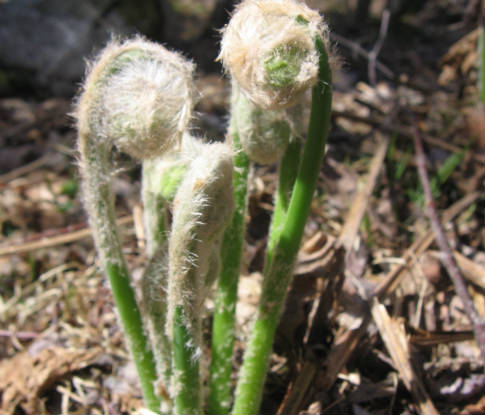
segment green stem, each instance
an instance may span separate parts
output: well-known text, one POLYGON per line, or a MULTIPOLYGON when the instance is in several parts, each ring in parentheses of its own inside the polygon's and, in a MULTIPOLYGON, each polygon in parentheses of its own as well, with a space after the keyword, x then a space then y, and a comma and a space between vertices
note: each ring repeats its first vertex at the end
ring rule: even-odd
POLYGON ((155 394, 154 387, 154 383, 157 379, 153 355, 148 345, 146 337, 143 328, 141 315, 129 279, 128 271, 124 265, 120 266, 113 264, 106 265, 106 272, 109 278, 115 301, 129 346, 135 363, 140 381, 145 404, 152 412, 159 413, 160 409, 160 398, 155 394))
MULTIPOLYGON (((201 319, 199 313, 193 311, 200 300, 193 295, 201 288, 198 282, 200 276, 197 265, 187 265, 188 270, 178 267, 179 275, 170 270, 169 282, 172 286, 168 292, 168 306, 173 315, 169 323, 171 327, 172 347, 171 393, 174 405, 174 414, 178 415, 193 414, 201 414, 200 376, 199 372, 201 319)), ((194 242, 190 245, 182 244, 182 248, 186 248, 187 252, 196 252, 194 242)), ((177 228, 173 226, 170 243, 172 250, 177 244, 173 240, 177 228)), ((175 263, 171 252, 170 256, 171 266, 175 263)), ((179 257, 184 254, 177 251, 179 257)))
POLYGON ((147 249, 147 255, 152 258, 161 247, 165 246, 168 238, 167 233, 169 229, 168 222, 168 210, 169 202, 163 197, 160 183, 159 188, 155 187, 155 184, 159 184, 160 180, 156 181, 152 176, 161 174, 155 168, 154 160, 145 160, 142 164, 142 194, 144 221, 146 235, 147 249))
POLYGON ((291 280, 294 263, 297 255, 321 165, 330 122, 331 100, 331 79, 327 53, 321 39, 317 38, 314 43, 320 55, 319 70, 319 81, 312 91, 312 104, 309 129, 301 162, 282 231, 275 243, 271 263, 266 267, 261 298, 256 319, 245 354, 237 387, 233 415, 257 414, 260 406, 268 363, 272 348, 275 332, 284 303, 288 286, 291 280))
POLYGON ((173 375, 175 380, 174 387, 178 389, 174 399, 175 405, 175 413, 179 415, 200 414, 200 406, 199 363, 198 359, 194 358, 197 354, 196 346, 193 341, 193 337, 186 323, 187 317, 184 315, 183 306, 177 306, 174 311, 173 330, 173 375))
POLYGON ((112 290, 115 303, 128 344, 136 366, 145 403, 148 408, 156 413, 160 412, 160 401, 154 390, 154 383, 157 379, 153 355, 149 347, 143 327, 141 315, 130 280, 130 276, 124 257, 115 222, 114 201, 114 196, 111 185, 111 168, 107 151, 102 151, 89 140, 85 140, 86 144, 81 152, 83 171, 83 185, 90 219, 98 251, 101 255, 112 290))
POLYGON ((249 160, 247 156, 241 149, 238 133, 233 132, 233 147, 235 154, 233 180, 235 209, 231 224, 225 232, 221 252, 222 269, 219 279, 215 302, 215 308, 212 331, 211 356, 208 413, 212 415, 228 414, 230 408, 232 387, 231 376, 233 365, 233 349, 235 334, 235 315, 239 274, 244 238, 246 207, 247 184, 249 169, 249 160))
POLYGON ((169 202, 163 197, 159 179, 155 181, 153 176, 157 174, 153 160, 144 160, 143 165, 143 178, 142 195, 144 210, 144 220, 146 237, 148 264, 142 277, 142 299, 149 336, 156 363, 157 372, 163 382, 165 389, 169 388, 171 373, 171 342, 166 333, 167 311, 167 297, 166 292, 168 284, 168 266, 167 262, 168 248, 168 208, 169 202))
POLYGON ((166 293, 168 277, 168 270, 166 269, 167 247, 167 242, 149 261, 141 280, 143 312, 156 365, 156 370, 161 382, 160 386, 164 388, 162 395, 170 407, 167 390, 170 384, 172 355, 171 354, 171 342, 166 333, 167 311, 167 297, 166 293))
POLYGON ((233 161, 232 152, 224 143, 203 145, 198 156, 191 162, 189 170, 178 190, 174 202, 174 212, 169 245, 169 304, 171 327, 173 331, 173 350, 174 361, 172 375, 172 392, 175 396, 176 414, 198 414, 202 405, 198 368, 204 347, 202 343, 202 314, 204 302, 211 284, 219 273, 220 261, 220 242, 233 213, 233 161))
MULTIPOLYGON (((160 158, 151 159, 143 161, 142 195, 144 210, 144 223, 146 234, 146 249, 149 262, 142 277, 142 289, 144 312, 144 316, 147 322, 148 331, 157 367, 157 371, 166 390, 170 384, 172 364, 172 354, 171 339, 167 333, 167 324, 168 302, 167 298, 168 282, 168 237, 170 228, 169 223, 170 208, 187 169, 187 164, 178 153, 169 153, 160 158)), ((184 135, 183 144, 191 143, 193 139, 188 135, 184 135)), ((169 407, 172 402, 167 402, 169 407)), ((168 393, 164 395, 168 399, 168 393)))
POLYGON ((266 268, 271 262, 275 243, 279 238, 282 231, 288 208, 291 194, 298 171, 301 151, 301 144, 300 139, 294 139, 288 146, 282 159, 279 171, 279 180, 275 203, 268 242, 266 261, 266 268))
MULTIPOLYGON (((193 295, 201 288, 198 282, 200 275, 197 271, 197 264, 188 269, 185 273, 183 269, 178 276, 171 272, 169 276, 169 284, 173 285, 173 289, 169 288, 168 303, 169 309, 173 309, 173 316, 171 321, 172 333, 172 349, 171 392, 174 405, 174 415, 201 414, 201 404, 199 363, 201 351, 201 318, 199 313, 195 311, 196 305, 200 300, 193 295), (174 281, 178 278, 184 281, 174 281), (183 298, 184 294, 188 298, 183 298)), ((193 245, 187 247, 187 252, 197 252, 193 245)), ((173 241, 173 237, 176 232, 174 227, 171 237, 172 246, 177 245, 173 241)))

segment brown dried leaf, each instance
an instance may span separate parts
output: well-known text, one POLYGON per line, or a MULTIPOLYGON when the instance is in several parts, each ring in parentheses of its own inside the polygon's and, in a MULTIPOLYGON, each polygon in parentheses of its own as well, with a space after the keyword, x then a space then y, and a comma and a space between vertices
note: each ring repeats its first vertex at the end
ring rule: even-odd
POLYGON ((52 346, 43 350, 33 357, 28 351, 17 354, 10 359, 0 362, 0 391, 1 397, 0 412, 12 414, 19 404, 27 414, 40 412, 42 403, 41 398, 44 391, 67 375, 93 364, 103 353, 99 347, 89 350, 66 349, 61 347, 52 346))
POLYGON ((452 45, 447 53, 440 62, 443 67, 443 70, 438 81, 440 85, 446 85, 451 81, 456 80, 459 74, 465 74, 473 67, 477 65, 478 59, 476 58, 479 29, 477 28, 452 45))

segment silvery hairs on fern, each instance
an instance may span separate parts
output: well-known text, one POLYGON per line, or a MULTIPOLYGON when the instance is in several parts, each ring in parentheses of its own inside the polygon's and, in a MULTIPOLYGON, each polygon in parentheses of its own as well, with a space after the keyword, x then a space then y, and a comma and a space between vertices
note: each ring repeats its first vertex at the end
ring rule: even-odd
POLYGON ((219 252, 222 233, 232 213, 232 151, 224 144, 204 144, 186 132, 193 104, 192 64, 179 55, 151 42, 136 38, 123 42, 112 41, 91 66, 75 114, 78 120, 80 163, 84 198, 98 251, 110 281, 119 313, 138 371, 146 404, 153 411, 169 411, 173 400, 175 413, 200 412, 201 399, 198 360, 202 349, 200 333, 202 306, 206 294, 219 271, 219 252), (110 184, 116 170, 112 151, 114 147, 143 163, 143 183, 142 188, 147 239, 148 264, 142 279, 142 310, 138 308, 115 223, 114 194, 110 184), (160 406, 160 395, 167 396, 167 389, 171 395, 165 405, 160 406), (151 348, 147 344, 144 325, 148 328, 151 348), (169 210, 174 217, 171 225, 169 218, 169 210))
POLYGON ((77 119, 79 160, 84 202, 92 229, 96 247, 111 285, 122 325, 137 368, 146 405, 154 411, 160 411, 160 399, 155 392, 153 384, 157 379, 152 351, 148 346, 141 315, 131 283, 115 222, 114 194, 111 185, 112 178, 116 171, 112 153, 114 147, 138 160, 149 159, 167 152, 180 142, 180 138, 188 123, 192 107, 192 81, 193 65, 179 55, 169 51, 159 45, 139 38, 123 42, 112 41, 99 55, 90 66, 74 114, 77 119))
MULTIPOLYGON (((257 312, 245 352, 244 361, 239 371, 234 404, 232 410, 233 415, 258 413, 275 331, 286 296, 300 242, 321 166, 330 119, 331 97, 331 78, 328 60, 328 30, 319 13, 307 7, 304 3, 293 0, 245 0, 237 6, 231 20, 223 30, 220 56, 226 70, 233 77, 233 85, 242 92, 234 107, 236 130, 235 137, 240 139, 241 146, 252 160, 262 163, 279 162, 279 179, 266 256, 262 291, 257 312), (297 105, 305 106, 304 97, 311 88, 312 101, 307 133, 303 122, 294 118, 297 105), (306 136, 306 140, 283 139, 288 128, 296 136, 306 136), (271 125, 272 119, 289 123, 274 124, 277 128, 264 128, 264 124, 271 125), (251 126, 240 125, 240 120, 250 120, 251 126), (267 141, 271 135, 277 135, 280 141, 267 141), (256 123, 263 119, 259 114, 265 114, 262 129, 256 123)), ((221 376, 213 376, 212 396, 227 403, 229 399, 221 376)), ((227 413, 228 405, 218 405, 213 398, 213 408, 219 413, 227 413)))
POLYGON ((96 198, 97 188, 110 182, 115 170, 111 160, 111 151, 114 146, 138 160, 148 159, 161 155, 178 144, 182 134, 188 123, 192 107, 192 79, 193 65, 177 54, 170 52, 161 46, 139 38, 121 43, 114 41, 109 44, 91 66, 84 85, 84 89, 77 104, 76 113, 79 135, 80 170, 83 180, 85 206, 89 214, 99 252, 105 264, 115 259, 106 257, 107 252, 102 247, 105 242, 109 246, 113 245, 111 230, 105 227, 104 218, 98 221, 96 212, 99 208, 96 198))
POLYGON ((245 0, 237 6, 229 24, 222 31, 221 51, 218 58, 222 61, 224 67, 233 79, 233 100, 232 111, 237 119, 239 136, 242 148, 253 161, 262 164, 271 164, 281 159, 289 142, 304 134, 307 112, 310 102, 308 93, 318 80, 318 54, 314 46, 315 35, 322 36, 328 45, 328 29, 318 12, 314 11, 299 1, 289 0, 245 0))
POLYGON ((300 2, 291 0, 272 1, 258 0, 245 0, 237 6, 229 24, 222 31, 223 35, 219 57, 230 74, 238 83, 240 88, 252 102, 265 109, 279 109, 291 107, 299 102, 306 91, 317 82, 318 74, 318 55, 314 47, 314 36, 318 33, 326 34, 327 29, 318 13, 300 2))
POLYGON ((232 193, 232 151, 224 144, 207 144, 184 132, 181 148, 144 164, 143 190, 145 206, 145 221, 148 233, 153 233, 148 249, 152 258, 143 278, 145 293, 144 298, 157 367, 166 388, 170 385, 170 394, 176 402, 175 413, 198 412, 201 396, 197 365, 201 357, 201 322, 204 300, 219 271, 221 235, 232 213, 233 200, 232 193), (188 375, 176 358, 180 353, 185 361, 194 363, 193 371, 188 375), (169 210, 173 211, 173 220, 169 231, 167 216, 169 210), (175 317, 177 311, 183 318, 178 321, 175 317), (181 347, 180 330, 185 337, 181 347), (148 201, 158 209, 153 212, 148 201))
POLYGON ((171 394, 175 401, 175 411, 180 414, 200 412, 202 400, 200 370, 200 361, 203 348, 201 335, 202 307, 210 286, 219 273, 220 249, 220 242, 222 234, 232 215, 233 203, 232 175, 233 171, 232 152, 225 144, 211 144, 203 147, 198 156, 194 158, 175 196, 173 210, 173 220, 169 243, 168 316, 167 333, 173 340, 173 369, 171 385, 171 394))
POLYGON ((223 263, 214 322, 220 318, 227 321, 213 331, 211 377, 209 388, 209 412, 227 413, 230 406, 234 314, 243 241, 249 159, 260 164, 280 163, 279 183, 268 246, 262 297, 236 391, 233 413, 256 413, 261 399, 267 359, 300 242, 324 151, 331 103, 331 82, 326 51, 328 31, 319 14, 296 0, 246 0, 239 5, 225 29, 220 56, 232 80, 231 118, 227 144, 207 144, 191 137, 187 130, 193 105, 193 65, 181 56, 142 38, 110 43, 91 66, 76 109, 79 133, 80 166, 84 199, 101 261, 109 278, 121 320, 139 375, 146 405, 153 411, 180 414, 204 412, 201 371, 203 351, 201 321, 204 298, 223 263), (114 147, 143 163, 142 195, 147 241, 147 265, 142 280, 142 312, 138 306, 115 223, 115 197, 110 183, 116 171, 113 154, 114 147), (308 91, 312 88, 312 107, 308 135, 301 119, 308 91))
POLYGON ((167 313, 168 305, 167 298, 169 270, 168 257, 168 240, 170 229, 170 214, 176 193, 189 167, 190 162, 195 156, 193 149, 203 146, 203 144, 185 132, 182 138, 181 149, 175 148, 160 157, 143 161, 142 191, 143 211, 146 241, 146 251, 148 262, 142 277, 142 290, 143 306, 149 334, 157 367, 157 372, 160 377, 158 384, 160 388, 167 390, 170 384, 172 368, 172 352, 171 339, 167 332, 167 313))

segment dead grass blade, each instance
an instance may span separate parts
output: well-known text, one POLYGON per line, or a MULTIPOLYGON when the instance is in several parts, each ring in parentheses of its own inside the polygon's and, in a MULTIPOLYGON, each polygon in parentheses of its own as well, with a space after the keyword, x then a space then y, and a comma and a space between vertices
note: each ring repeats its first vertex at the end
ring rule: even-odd
POLYGON ((371 313, 384 343, 403 382, 412 395, 418 408, 420 413, 431 415, 438 415, 438 412, 427 393, 424 385, 414 369, 414 368, 403 323, 391 318, 388 313, 384 305, 375 298, 372 300, 371 313))
POLYGON ((360 191, 352 203, 352 206, 347 216, 347 218, 341 232, 339 239, 340 244, 348 251, 351 249, 353 242, 357 234, 363 217, 367 208, 369 198, 374 188, 386 154, 389 142, 389 137, 383 137, 378 134, 380 137, 378 146, 375 154, 370 164, 369 171, 365 181, 365 185, 360 191))

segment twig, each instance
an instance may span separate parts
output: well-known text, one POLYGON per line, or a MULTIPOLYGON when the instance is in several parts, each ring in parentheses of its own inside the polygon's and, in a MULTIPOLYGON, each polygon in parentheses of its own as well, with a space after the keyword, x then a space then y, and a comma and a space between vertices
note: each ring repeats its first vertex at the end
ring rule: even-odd
POLYGON ((388 30, 391 13, 389 9, 385 8, 382 14, 382 18, 379 33, 377 40, 373 48, 369 54, 368 67, 368 72, 369 80, 372 86, 375 86, 376 82, 376 61, 379 54, 384 44, 385 38, 386 40, 388 30))
MULTIPOLYGON (((336 40, 340 44, 352 50, 356 54, 369 60, 371 59, 369 53, 357 43, 334 33, 331 33, 331 38, 336 40)), ((376 56, 375 63, 375 68, 385 75, 388 79, 395 80, 396 76, 388 67, 381 62, 377 60, 376 56)))
POLYGON ((20 340, 30 340, 35 338, 39 336, 40 334, 36 332, 24 331, 14 332, 7 330, 0 329, 0 337, 9 337, 16 338, 20 340))
POLYGON ((483 360, 485 365, 485 325, 476 310, 469 294, 463 277, 453 257, 452 252, 441 225, 437 213, 433 199, 429 178, 425 166, 426 160, 420 134, 416 126, 414 137, 417 167, 426 200, 426 212, 436 239, 438 245, 441 251, 441 261, 447 270, 455 288, 457 294, 460 298, 468 318, 470 319, 483 360))
MULTIPOLYGON (((83 229, 66 233, 62 231, 58 234, 50 237, 42 237, 38 240, 30 241, 15 245, 9 245, 0 247, 0 256, 23 253, 45 248, 50 248, 56 246, 74 242, 91 236, 92 232, 87 226, 83 229)), ((133 220, 132 214, 121 218, 116 221, 117 226, 129 225, 133 220)))
MULTIPOLYGON (((387 78, 398 85, 403 85, 421 92, 429 94, 435 91, 432 88, 415 81, 397 76, 391 69, 376 58, 375 63, 375 68, 383 74, 387 78)), ((331 32, 330 36, 332 41, 335 41, 339 46, 341 45, 351 50, 355 55, 360 56, 368 60, 370 59, 370 53, 356 42, 331 32)))
MULTIPOLYGON (((387 125, 384 119, 378 116, 370 117, 363 117, 352 113, 348 111, 340 111, 335 109, 331 111, 334 118, 342 117, 351 120, 364 123, 377 128, 386 133, 391 133, 389 134, 397 133, 404 138, 412 140, 413 138, 413 133, 409 127, 401 125, 387 125)), ((422 140, 429 144, 453 153, 463 151, 463 148, 428 135, 423 135, 422 140)), ((474 161, 480 163, 485 163, 485 156, 480 153, 470 151, 469 154, 474 161)))
MULTIPOLYGON (((402 257, 404 262, 392 269, 374 290, 373 295, 381 299, 396 286, 404 274, 404 272, 410 264, 412 260, 416 259, 430 247, 434 240, 434 235, 432 231, 430 231, 418 239, 407 249, 402 257)), ((456 216, 477 200, 481 196, 481 192, 475 192, 468 195, 456 202, 445 211, 442 218, 442 223, 445 224, 452 220, 456 216)))
POLYGON ((37 169, 42 166, 48 162, 52 155, 48 154, 37 159, 32 162, 10 171, 4 174, 0 175, 0 186, 4 185, 10 181, 19 177, 27 174, 37 169))
POLYGON ((288 389, 286 396, 276 414, 277 415, 288 415, 297 413, 299 407, 312 383, 318 369, 318 366, 316 362, 311 360, 306 360, 295 381, 288 389))
POLYGON ((413 327, 408 325, 407 330, 410 334, 409 342, 414 345, 421 346, 435 346, 441 344, 451 343, 472 340, 474 339, 474 335, 473 331, 461 331, 439 332, 431 332, 413 327))

